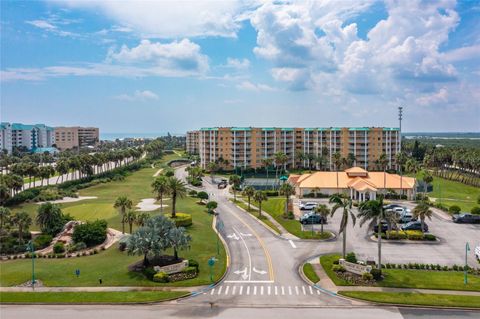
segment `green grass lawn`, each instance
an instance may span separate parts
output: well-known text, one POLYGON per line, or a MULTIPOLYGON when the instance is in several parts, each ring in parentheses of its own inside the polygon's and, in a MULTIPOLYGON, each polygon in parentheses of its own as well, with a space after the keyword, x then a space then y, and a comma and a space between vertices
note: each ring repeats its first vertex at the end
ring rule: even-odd
MULTIPOLYGON (((470 212, 471 208, 475 206, 480 206, 480 205, 476 204, 476 200, 480 194, 480 189, 472 186, 466 185, 462 183, 445 179, 439 177, 433 176, 433 192, 427 193, 429 197, 436 198, 436 202, 440 202, 443 204, 448 206, 457 205, 464 211, 470 212)), ((423 172, 419 172, 416 177, 421 180, 423 172)))
MULTIPOLYGON (((143 258, 139 256, 128 256, 114 247, 92 256, 69 259, 36 259, 36 276, 48 286, 97 286, 98 278, 102 277, 105 286, 150 286, 157 285, 188 286, 209 284, 209 268, 207 264, 208 259, 217 255, 217 236, 211 226, 213 217, 205 212, 204 206, 197 205, 195 199, 188 197, 177 200, 177 211, 192 214, 194 224, 186 229, 192 237, 191 249, 180 253, 180 257, 196 259, 200 265, 200 273, 198 277, 187 281, 168 284, 153 283, 137 273, 129 273, 127 266, 143 258), (81 269, 81 274, 78 279, 74 276, 75 269, 81 269)), ((110 227, 121 230, 120 216, 113 206, 114 201, 118 196, 127 195, 136 205, 141 199, 153 197, 150 185, 157 168, 145 168, 131 174, 122 181, 115 181, 80 190, 80 196, 95 196, 99 198, 72 203, 61 204, 62 210, 72 215, 75 219, 87 221, 87 220, 106 219, 110 227)), ((12 260, 0 263, 0 286, 7 286, 17 285, 29 280, 31 269, 31 260, 12 260)), ((220 241, 220 251, 219 260, 214 267, 215 279, 219 279, 226 270, 226 253, 220 241)), ((32 203, 14 207, 14 210, 23 210, 29 212, 33 218, 39 205, 32 203)), ((165 213, 170 213, 170 200, 164 203, 168 205, 165 209, 165 213)), ((171 156, 165 156, 164 161, 176 158, 176 153, 171 156)), ((161 214, 159 209, 148 213, 152 215, 161 214)), ((38 226, 32 225, 31 230, 37 230, 38 226)))
POLYGON ((243 209, 252 215, 259 219, 271 228, 278 234, 280 234, 281 233, 277 226, 270 221, 267 217, 262 214, 262 216, 258 216, 258 210, 252 208, 248 209, 248 204, 246 204, 243 202, 238 200, 235 202, 232 198, 232 202, 236 203, 235 204, 243 209))
POLYGON ((409 293, 374 292, 350 291, 340 291, 339 294, 350 297, 374 302, 383 303, 406 304, 413 305, 432 306, 455 307, 461 307, 480 308, 480 296, 449 295, 437 294, 409 293))
POLYGON ((320 279, 314 269, 311 263, 305 263, 303 266, 303 271, 305 275, 311 282, 316 283, 319 281, 320 281, 320 279))
MULTIPOLYGON (((290 233, 300 238, 305 239, 327 239, 331 237, 331 233, 325 231, 322 235, 320 232, 302 231, 300 222, 295 219, 287 219, 283 218, 285 206, 285 198, 279 197, 269 197, 267 201, 262 202, 262 210, 269 214, 290 233)), ((255 205, 257 205, 257 202, 251 202, 255 205)))
POLYGON ((0 292, 0 302, 7 303, 84 303, 122 303, 145 302, 153 302, 177 298, 188 294, 188 292, 176 291, 133 291, 129 292, 0 292))
MULTIPOLYGON (((384 279, 377 282, 377 286, 386 287, 404 288, 427 289, 455 290, 480 291, 480 276, 469 275, 467 285, 464 284, 464 274, 460 271, 438 271, 418 270, 396 269, 382 269, 384 279)), ((348 286, 352 284, 338 277, 332 270, 333 261, 341 257, 337 254, 325 255, 320 257, 321 264, 327 274, 337 286, 348 286)))

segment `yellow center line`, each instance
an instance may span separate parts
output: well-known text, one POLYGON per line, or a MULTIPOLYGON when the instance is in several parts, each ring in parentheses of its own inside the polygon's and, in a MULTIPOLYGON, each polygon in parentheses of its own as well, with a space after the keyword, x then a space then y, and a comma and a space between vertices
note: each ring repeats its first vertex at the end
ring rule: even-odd
POLYGON ((274 281, 274 272, 270 254, 269 253, 265 246, 264 242, 263 241, 259 236, 256 231, 241 218, 235 213, 233 213, 234 217, 236 218, 250 230, 258 240, 263 249, 264 253, 265 254, 269 270, 269 276, 271 281, 274 281))

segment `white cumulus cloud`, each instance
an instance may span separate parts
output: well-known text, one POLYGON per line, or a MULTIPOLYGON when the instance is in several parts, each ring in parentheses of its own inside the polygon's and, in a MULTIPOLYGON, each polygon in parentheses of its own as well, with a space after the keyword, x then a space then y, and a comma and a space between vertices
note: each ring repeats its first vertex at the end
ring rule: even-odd
POLYGON ((115 99, 123 101, 140 101, 157 100, 159 99, 158 95, 152 92, 152 91, 147 90, 139 91, 141 90, 137 90, 132 94, 121 94, 114 97, 115 99))

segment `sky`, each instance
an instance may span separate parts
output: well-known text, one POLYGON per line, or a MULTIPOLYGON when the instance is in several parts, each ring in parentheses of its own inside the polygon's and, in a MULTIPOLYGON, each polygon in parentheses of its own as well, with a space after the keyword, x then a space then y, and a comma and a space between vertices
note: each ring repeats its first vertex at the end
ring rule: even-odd
POLYGON ((214 126, 276 126, 299 127, 362 126, 398 126, 397 106, 404 106, 403 132, 480 131, 480 0, 462 1, 372 0, 262 1, 112 1, 108 0, 18 1, 1 0, 0 17, 0 54, 1 121, 45 124, 55 126, 68 125, 98 126, 102 132, 120 132, 131 133, 162 132, 183 133, 188 130, 214 126))

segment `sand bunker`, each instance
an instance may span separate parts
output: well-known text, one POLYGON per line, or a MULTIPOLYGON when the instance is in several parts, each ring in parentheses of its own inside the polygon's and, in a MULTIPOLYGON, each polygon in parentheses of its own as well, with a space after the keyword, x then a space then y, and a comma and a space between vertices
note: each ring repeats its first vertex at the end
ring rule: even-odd
MULTIPOLYGON (((80 196, 76 198, 72 197, 64 197, 63 199, 51 201, 50 202, 55 204, 64 203, 76 202, 84 200, 92 199, 96 199, 98 197, 94 196, 80 196)), ((38 202, 37 204, 39 205, 44 203, 46 202, 38 202)))
POLYGON ((161 208, 162 206, 164 207, 168 207, 165 204, 161 205, 154 203, 157 201, 153 198, 145 198, 147 199, 142 199, 136 206, 138 209, 138 211, 152 211, 161 208))

